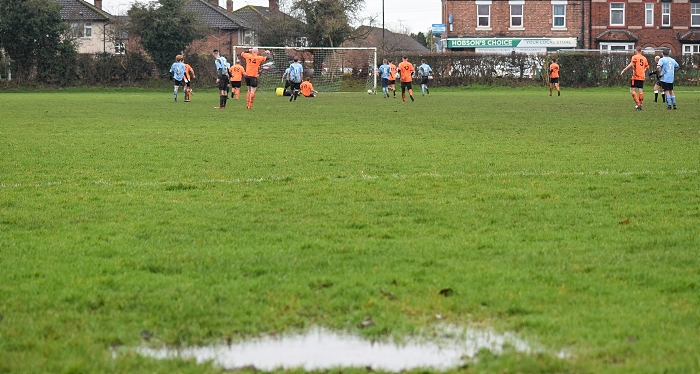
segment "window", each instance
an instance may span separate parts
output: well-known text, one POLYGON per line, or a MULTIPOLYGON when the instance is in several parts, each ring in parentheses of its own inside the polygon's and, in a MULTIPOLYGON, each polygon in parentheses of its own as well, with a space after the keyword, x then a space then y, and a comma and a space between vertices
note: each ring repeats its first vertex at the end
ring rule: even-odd
POLYGON ((254 30, 245 30, 244 33, 243 43, 244 45, 253 46, 257 45, 256 35, 254 30))
POLYGON ((625 3, 610 3, 610 26, 624 26, 625 22, 625 3))
POLYGON ((601 52, 613 52, 618 51, 622 52, 626 51, 630 51, 634 50, 634 44, 632 43, 611 42, 609 43, 600 43, 600 48, 601 52))
POLYGON ((478 18, 477 27, 487 28, 490 27, 490 5, 477 5, 477 10, 478 18))
POLYGON ((566 10, 566 5, 560 4, 554 4, 553 7, 553 27, 556 28, 564 28, 565 26, 566 10))
POLYGON ((671 24, 670 16, 671 14, 671 4, 669 3, 662 3, 662 22, 661 26, 670 26, 671 24))
POLYGON ((510 7, 510 26, 513 27, 519 27, 519 28, 523 27, 523 4, 511 4, 510 7))
POLYGON ((92 38, 92 26, 91 22, 77 22, 71 24, 71 30, 70 32, 72 37, 77 38, 89 39, 92 38))
POLYGON ((645 26, 653 26, 654 24, 654 3, 645 3, 645 26))
POLYGON ((125 44, 124 42, 116 42, 115 45, 115 54, 118 55, 124 55, 126 51, 125 44))
POLYGON ((700 45, 687 45, 687 44, 683 46, 683 54, 686 55, 693 55, 700 54, 700 45))
POLYGON ((700 3, 692 3, 691 6, 691 27, 700 27, 700 3))

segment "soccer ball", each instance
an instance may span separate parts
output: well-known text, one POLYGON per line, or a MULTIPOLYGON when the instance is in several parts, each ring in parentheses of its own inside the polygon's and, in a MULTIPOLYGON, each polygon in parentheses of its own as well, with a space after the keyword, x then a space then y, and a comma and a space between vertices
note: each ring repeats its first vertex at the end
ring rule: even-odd
POLYGON ((373 91, 370 89, 371 90, 367 90, 368 95, 369 94, 372 94, 373 91))

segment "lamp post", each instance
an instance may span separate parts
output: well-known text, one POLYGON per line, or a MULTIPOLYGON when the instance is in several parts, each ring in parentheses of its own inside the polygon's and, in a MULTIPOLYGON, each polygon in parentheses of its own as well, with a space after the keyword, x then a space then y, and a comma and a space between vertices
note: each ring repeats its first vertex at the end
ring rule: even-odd
POLYGON ((384 56, 385 52, 385 22, 384 1, 385 0, 382 0, 382 53, 384 56))

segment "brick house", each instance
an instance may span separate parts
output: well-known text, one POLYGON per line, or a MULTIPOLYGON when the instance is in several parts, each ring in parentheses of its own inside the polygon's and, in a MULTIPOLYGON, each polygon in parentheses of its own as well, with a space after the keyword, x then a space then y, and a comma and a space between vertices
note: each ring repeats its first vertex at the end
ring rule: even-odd
POLYGON ((672 54, 700 54, 700 0, 591 0, 591 7, 592 11, 591 26, 593 38, 591 47, 602 51, 619 50, 633 50, 636 46, 640 46, 650 51, 656 49, 669 48, 672 54))
MULTIPOLYGON (((186 4, 187 10, 196 14, 198 21, 207 26, 208 30, 204 38, 193 41, 187 48, 188 52, 209 54, 215 49, 219 49, 223 55, 231 57, 233 46, 241 43, 246 38, 250 38, 250 34, 254 32, 246 21, 234 15, 230 10, 231 0, 229 0, 229 10, 220 7, 217 0, 191 0, 186 4)), ((129 16, 110 16, 112 41, 115 53, 122 54, 126 51, 140 53, 146 53, 136 37, 131 36, 128 32, 129 16)), ((77 2, 86 3, 82 0, 52 0, 59 2, 77 2)), ((95 0, 95 9, 101 9, 102 0, 95 0)))
POLYGON ((447 29, 441 41, 447 51, 500 52, 521 52, 540 53, 572 48, 583 49, 596 49, 602 51, 633 50, 637 45, 650 50, 669 48, 673 54, 700 54, 700 0, 442 0, 442 17, 447 29))
POLYGON ((590 0, 442 0, 442 20, 446 27, 441 42, 443 48, 449 51, 496 52, 505 53, 515 52, 532 53, 542 53, 563 48, 589 48, 590 32, 590 0))
POLYGON ((78 53, 115 53, 114 35, 111 29, 111 23, 112 15, 102 10, 102 0, 94 0, 95 5, 90 4, 83 0, 51 0, 61 5, 60 15, 62 20, 70 25, 71 36, 75 39, 76 48, 78 53))
POLYGON ((220 50, 221 54, 230 58, 233 54, 233 46, 242 44, 254 36, 254 30, 246 21, 235 15, 231 11, 232 1, 227 1, 228 9, 223 8, 218 5, 218 0, 191 0, 186 7, 196 14, 199 20, 210 28, 205 38, 195 41, 188 47, 189 53, 211 53, 212 50, 216 49, 220 50))

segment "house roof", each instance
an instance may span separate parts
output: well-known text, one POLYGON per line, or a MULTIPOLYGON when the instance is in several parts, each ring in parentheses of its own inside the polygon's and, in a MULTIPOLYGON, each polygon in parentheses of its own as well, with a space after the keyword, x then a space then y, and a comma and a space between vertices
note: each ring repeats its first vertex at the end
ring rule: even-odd
POLYGON ((269 7, 259 6, 247 5, 232 12, 233 14, 247 22, 254 30, 260 30, 265 27, 265 22, 269 20, 276 15, 283 15, 285 19, 296 22, 302 22, 283 12, 272 12, 269 7))
POLYGON ((638 41, 638 37, 634 35, 634 34, 627 30, 608 30, 597 36, 596 39, 598 41, 625 41, 634 42, 638 41))
POLYGON ((365 39, 348 41, 343 44, 344 47, 376 47, 378 52, 382 54, 382 38, 384 42, 384 53, 413 52, 429 52, 429 49, 418 42, 410 36, 405 34, 395 33, 385 29, 383 34, 382 29, 368 26, 360 26, 358 31, 366 31, 367 35, 365 39))
POLYGON ((62 6, 60 11, 61 19, 65 21, 108 21, 112 16, 112 15, 90 4, 83 0, 51 0, 62 6))
POLYGON ((208 0, 193 0, 187 4, 187 9, 197 14, 200 20, 212 28, 226 30, 252 29, 251 25, 246 21, 223 8, 222 8, 208 0))
POLYGON ((257 30, 263 27, 265 22, 272 14, 267 7, 248 5, 234 11, 233 12, 236 16, 248 22, 253 28, 257 30))

